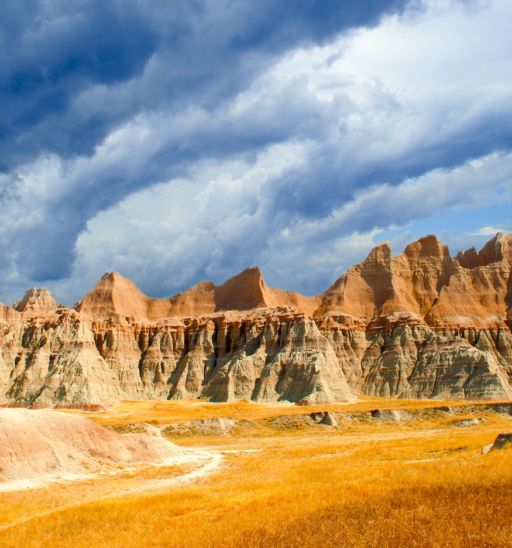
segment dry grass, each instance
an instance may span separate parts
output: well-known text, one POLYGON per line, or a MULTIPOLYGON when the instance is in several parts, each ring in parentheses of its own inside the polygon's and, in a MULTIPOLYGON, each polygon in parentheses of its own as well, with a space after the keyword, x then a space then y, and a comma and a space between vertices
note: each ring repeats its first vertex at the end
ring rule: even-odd
MULTIPOLYGON (((279 416, 286 416, 297 415, 319 411, 342 412, 350 412, 369 411, 377 408, 382 410, 391 409, 427 409, 442 406, 456 406, 460 407, 486 404, 481 401, 466 401, 454 400, 450 401, 378 399, 363 398, 356 402, 350 403, 316 404, 303 407, 290 403, 265 404, 246 401, 242 401, 230 403, 212 403, 201 401, 127 401, 113 406, 105 412, 87 414, 102 425, 121 424, 126 424, 134 421, 155 424, 167 424, 199 419, 228 417, 241 420, 257 420, 279 416)), ((82 413, 75 410, 68 410, 69 413, 82 413)))
MULTIPOLYGON (((512 431, 512 418, 487 413, 484 423, 466 428, 453 427, 454 417, 435 417, 400 425, 375 421, 347 425, 338 431, 318 426, 299 430, 282 432, 262 426, 256 438, 250 429, 234 437, 187 437, 182 442, 190 445, 237 449, 258 448, 261 452, 226 454, 222 470, 196 484, 176 488, 169 492, 90 501, 98 491, 104 493, 101 481, 0 496, 0 520, 7 524, 21 517, 35 516, 31 520, 0 531, 0 545, 5 546, 414 546, 509 546, 512 535, 512 449, 482 455, 481 448, 502 431, 512 431), (37 513, 53 507, 57 511, 37 517, 37 513)), ((140 402, 124 404, 95 420, 120 425, 138 418, 164 423, 216 416, 248 419, 256 422, 280 414, 310 412, 314 409, 289 406, 265 406, 246 403, 220 405, 140 402)), ((359 409, 384 408, 387 402, 359 402, 359 409)), ((413 402, 417 406, 441 402, 413 402)))

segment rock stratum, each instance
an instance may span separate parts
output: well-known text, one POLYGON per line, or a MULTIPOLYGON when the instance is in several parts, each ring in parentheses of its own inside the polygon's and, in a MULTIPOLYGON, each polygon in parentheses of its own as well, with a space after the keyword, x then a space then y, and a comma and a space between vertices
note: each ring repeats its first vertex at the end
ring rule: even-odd
POLYGON ((65 414, 52 410, 0 409, 0 491, 41 486, 53 481, 89 478, 98 473, 115 472, 128 465, 141 464, 159 465, 184 454, 182 450, 162 437, 145 434, 120 434, 107 429, 82 416, 65 414))
POLYGON ((386 242, 374 248, 363 262, 352 267, 321 295, 312 297, 268 287, 258 267, 247 269, 219 286, 204 281, 165 300, 147 297, 133 282, 116 273, 107 273, 75 307, 60 306, 47 289, 32 289, 14 306, 0 305, 0 400, 3 404, 48 405, 108 404, 124 399, 185 399, 277 401, 344 401, 363 395, 404 398, 512 399, 512 235, 499 233, 479 251, 472 248, 455 256, 433 235, 409 244, 401 254, 394 256, 386 242))

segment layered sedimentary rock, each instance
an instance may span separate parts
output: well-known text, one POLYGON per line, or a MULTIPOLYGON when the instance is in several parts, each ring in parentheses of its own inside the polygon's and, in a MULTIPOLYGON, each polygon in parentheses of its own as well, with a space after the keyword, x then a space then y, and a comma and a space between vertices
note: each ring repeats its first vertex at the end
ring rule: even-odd
POLYGON ((97 319, 118 316, 132 317, 138 320, 160 320, 168 318, 185 316, 196 317, 222 311, 238 310, 243 311, 266 307, 293 307, 299 312, 313 314, 320 302, 320 297, 309 297, 296 293, 267 287, 259 268, 249 268, 218 286, 211 282, 202 282, 185 291, 167 299, 155 299, 144 295, 134 283, 117 273, 106 273, 96 286, 77 306, 79 310, 97 319))
POLYGON ((479 251, 469 250, 452 257, 447 248, 431 235, 408 245, 402 253, 393 257, 389 244, 382 244, 372 250, 365 261, 349 269, 324 293, 313 298, 268 287, 258 268, 250 268, 219 286, 206 281, 165 300, 145 296, 134 283, 113 272, 105 275, 74 309, 58 305, 47 290, 31 290, 14 307, 0 306, 0 399, 6 402, 57 404, 108 403, 128 398, 206 398, 212 401, 243 399, 265 401, 310 399, 316 401, 348 400, 363 394, 407 398, 512 399, 512 235, 498 234, 479 251))
POLYGON ((41 485, 47 482, 61 479, 80 478, 84 474, 118 471, 120 466, 141 463, 159 464, 165 460, 183 455, 183 451, 173 444, 160 437, 143 434, 130 434, 122 435, 100 426, 85 417, 61 413, 50 410, 0 409, 0 490, 41 485))
POLYGON ((408 317, 414 321, 422 321, 431 326, 452 326, 483 327, 504 326, 509 318, 512 299, 510 273, 512 261, 510 249, 512 236, 499 234, 483 248, 477 261, 467 259, 468 252, 459 255, 459 260, 451 257, 447 247, 443 245, 433 236, 429 236, 407 246, 402 254, 392 257, 390 246, 385 243, 372 250, 364 262, 352 268, 328 289, 315 316, 320 317, 331 314, 347 316, 365 323, 388 319, 394 315, 408 317))

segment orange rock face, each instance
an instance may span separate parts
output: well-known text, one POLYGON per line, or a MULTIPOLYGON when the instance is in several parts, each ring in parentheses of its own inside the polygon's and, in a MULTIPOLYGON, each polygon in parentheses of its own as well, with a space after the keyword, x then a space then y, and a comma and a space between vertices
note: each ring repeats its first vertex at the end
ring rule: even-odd
POLYGON ((309 297, 296 293, 269 288, 266 284, 259 268, 249 268, 218 286, 211 282, 201 282, 189 289, 166 299, 155 299, 144 295, 134 283, 117 273, 106 273, 96 286, 78 305, 78 310, 96 319, 117 316, 131 317, 138 320, 160 320, 172 317, 190 316, 194 317, 211 314, 215 312, 235 310, 243 311, 261 308, 292 306, 299 312, 312 314, 320 302, 319 297, 309 297))
POLYGON ((73 310, 58 305, 47 290, 31 289, 14 307, 0 306, 0 401, 54 404, 109 403, 127 398, 207 398, 215 402, 238 399, 308 401, 350 400, 360 394, 414 398, 512 398, 512 235, 498 234, 479 251, 472 249, 452 257, 447 247, 430 235, 408 245, 402 253, 393 257, 389 244, 383 243, 372 250, 363 262, 349 269, 324 294, 314 297, 267 287, 259 268, 249 268, 219 286, 206 281, 166 299, 151 298, 142 293, 133 282, 116 273, 107 273, 73 310))
POLYGON ((23 313, 24 316, 37 316, 44 317, 53 313, 59 306, 49 291, 44 288, 39 289, 35 288, 29 289, 21 300, 12 307, 17 311, 23 313))
POLYGON ((353 267, 333 284, 324 295, 320 306, 315 313, 315 317, 321 318, 327 315, 345 315, 368 324, 380 324, 394 316, 406 316, 434 327, 505 327, 510 316, 511 296, 512 235, 499 234, 478 252, 471 250, 460 254, 455 259, 450 256, 448 248, 440 243, 435 236, 428 236, 408 245, 402 254, 392 257, 389 245, 383 244, 372 250, 364 262, 353 267))

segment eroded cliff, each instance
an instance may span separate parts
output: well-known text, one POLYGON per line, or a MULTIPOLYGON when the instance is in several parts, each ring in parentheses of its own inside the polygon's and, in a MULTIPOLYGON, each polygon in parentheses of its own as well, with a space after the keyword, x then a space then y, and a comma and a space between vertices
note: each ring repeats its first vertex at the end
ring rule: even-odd
POLYGON ((168 299, 153 299, 143 294, 134 283, 115 273, 106 274, 73 310, 57 304, 48 290, 31 289, 14 307, 0 306, 0 398, 4 403, 51 404, 111 403, 123 399, 206 398, 214 402, 241 399, 265 401, 310 399, 315 401, 350 400, 362 394, 406 398, 512 399, 512 235, 499 234, 478 251, 470 250, 451 258, 449 250, 432 235, 408 245, 402 254, 394 256, 386 243, 372 250, 364 262, 349 269, 323 294, 314 298, 267 287, 259 268, 250 268, 219 286, 206 281, 168 299))

